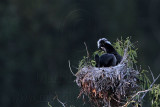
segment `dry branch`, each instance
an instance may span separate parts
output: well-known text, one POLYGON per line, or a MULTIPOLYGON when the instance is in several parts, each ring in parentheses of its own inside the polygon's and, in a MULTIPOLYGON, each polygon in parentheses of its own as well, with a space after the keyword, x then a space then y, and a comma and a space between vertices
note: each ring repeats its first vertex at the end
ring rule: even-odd
POLYGON ((58 96, 56 95, 53 99, 53 100, 57 99, 58 102, 64 107, 66 107, 65 103, 63 103, 63 102, 59 100, 58 96))
POLYGON ((70 72, 71 72, 74 77, 75 75, 72 70, 71 68, 70 61, 71 60, 68 61, 69 65, 70 72))

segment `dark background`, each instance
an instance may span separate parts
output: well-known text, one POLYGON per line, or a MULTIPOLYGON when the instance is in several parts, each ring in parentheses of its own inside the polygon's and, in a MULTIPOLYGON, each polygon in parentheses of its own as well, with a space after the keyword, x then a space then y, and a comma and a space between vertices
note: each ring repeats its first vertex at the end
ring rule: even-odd
MULTIPOLYGON (((83 103, 82 99, 76 100, 79 93, 79 89, 74 81, 75 79, 69 71, 68 60, 70 60, 74 72, 77 72, 77 69, 79 61, 86 54, 84 42, 86 42, 91 55, 97 48, 96 43, 99 38, 105 37, 113 43, 118 38, 131 36, 133 41, 138 49, 138 66, 142 64, 142 68, 146 69, 150 66, 154 74, 158 76, 160 69, 160 11, 160 0, 0 0, 0 107, 48 107, 47 103, 49 102, 54 107, 58 107, 62 106, 56 101, 53 101, 53 97, 57 94, 62 102, 67 102, 68 105, 74 105, 77 107, 82 107, 83 103)), ((145 99, 146 107, 151 107, 150 106, 145 99)))

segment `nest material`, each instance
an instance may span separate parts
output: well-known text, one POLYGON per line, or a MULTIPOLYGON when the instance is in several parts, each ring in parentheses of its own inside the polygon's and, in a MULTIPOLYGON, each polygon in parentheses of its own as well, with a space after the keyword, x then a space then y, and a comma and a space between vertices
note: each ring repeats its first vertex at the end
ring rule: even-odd
POLYGON ((76 82, 77 84, 81 89, 79 96, 79 98, 82 94, 88 96, 89 100, 92 104, 92 106, 96 106, 100 107, 104 106, 105 107, 116 107, 124 105, 127 101, 127 100, 131 98, 133 94, 135 94, 138 90, 139 88, 137 76, 139 75, 139 72, 128 66, 125 58, 123 58, 122 62, 116 66, 112 67, 106 67, 98 68, 90 66, 86 66, 80 69, 79 70, 76 75, 76 82))

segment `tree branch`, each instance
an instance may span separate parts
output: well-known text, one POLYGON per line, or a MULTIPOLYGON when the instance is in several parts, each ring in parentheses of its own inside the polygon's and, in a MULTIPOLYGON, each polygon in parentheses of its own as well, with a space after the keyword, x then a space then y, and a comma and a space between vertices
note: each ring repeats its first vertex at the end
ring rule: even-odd
POLYGON ((85 42, 84 41, 85 48, 86 46, 87 58, 89 58, 89 54, 87 46, 85 42))
POLYGON ((139 94, 142 93, 146 92, 145 93, 151 90, 152 89, 147 89, 149 90, 139 91, 135 94, 133 96, 126 104, 121 107, 128 107, 126 106, 130 103, 128 102, 131 102, 134 98, 135 97, 139 94))
MULTIPOLYGON (((154 79, 152 84, 151 84, 149 88, 153 88, 152 87, 157 80, 160 76, 160 74, 159 74, 156 79, 154 79)), ((148 91, 147 92, 146 91, 140 99, 139 101, 140 103, 143 98, 144 98, 148 91)))
POLYGON ((58 98, 57 94, 53 99, 57 99, 57 100, 63 107, 67 107, 65 105, 65 103, 64 103, 58 99, 58 98))
POLYGON ((149 70, 151 73, 153 81, 155 80, 154 76, 149 66, 148 65, 149 70))
POLYGON ((70 60, 68 60, 70 72, 71 72, 74 77, 75 75, 72 71, 70 64, 70 60))

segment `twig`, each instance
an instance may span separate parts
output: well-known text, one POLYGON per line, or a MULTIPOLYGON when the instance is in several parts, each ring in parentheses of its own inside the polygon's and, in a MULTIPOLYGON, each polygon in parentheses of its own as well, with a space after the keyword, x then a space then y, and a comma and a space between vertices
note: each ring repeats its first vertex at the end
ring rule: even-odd
POLYGON ((73 76, 75 76, 75 75, 72 71, 70 64, 70 60, 68 60, 69 66, 69 68, 73 76))
POLYGON ((85 42, 84 41, 85 48, 86 47, 87 56, 89 59, 89 54, 87 46, 85 42))
MULTIPOLYGON (((159 74, 156 79, 154 79, 152 84, 151 84, 149 88, 153 88, 152 87, 157 80, 160 76, 160 74, 159 74)), ((141 102, 141 101, 145 96, 147 93, 146 91, 140 99, 139 102, 141 102)))
POLYGON ((151 73, 153 81, 155 80, 154 76, 149 66, 148 65, 149 70, 151 73))
POLYGON ((58 102, 61 103, 62 106, 65 107, 66 107, 65 104, 66 103, 61 102, 57 97, 58 102))
POLYGON ((131 99, 128 101, 127 102, 127 103, 122 106, 123 107, 128 107, 126 106, 130 103, 129 102, 131 102, 134 98, 135 97, 139 94, 141 93, 145 93, 151 90, 152 89, 148 89, 143 91, 138 91, 137 93, 133 95, 131 99))
POLYGON ((129 45, 129 43, 128 41, 127 46, 124 50, 124 54, 121 62, 122 63, 127 59, 128 55, 127 53, 129 45))
POLYGON ((142 68, 141 69, 141 64, 139 70, 140 72, 142 68))
POLYGON ((51 107, 52 107, 50 103, 48 101, 48 106, 51 107))
POLYGON ((116 99, 112 96, 111 97, 112 99, 119 103, 125 104, 123 103, 125 102, 122 102, 116 99))
POLYGON ((57 94, 53 99, 57 99, 57 100, 63 107, 67 107, 65 105, 65 103, 64 103, 58 99, 58 98, 57 94))

